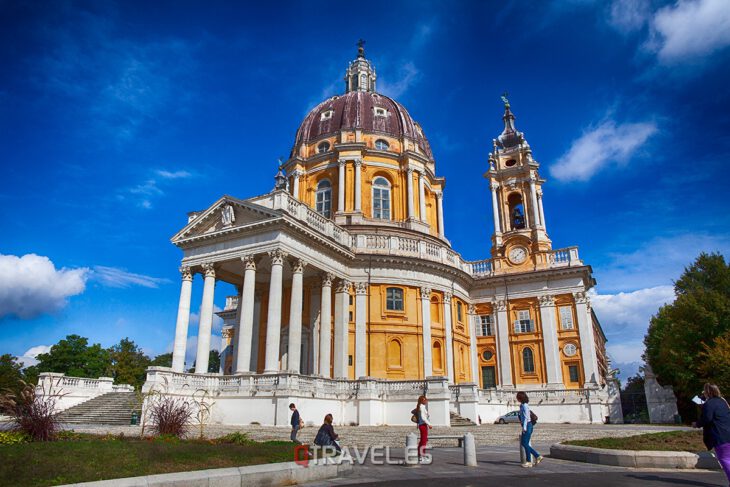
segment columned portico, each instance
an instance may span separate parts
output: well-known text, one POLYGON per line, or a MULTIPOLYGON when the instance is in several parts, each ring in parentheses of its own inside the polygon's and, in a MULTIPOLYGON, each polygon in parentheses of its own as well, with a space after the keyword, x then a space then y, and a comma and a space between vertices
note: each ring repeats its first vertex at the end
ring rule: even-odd
POLYGON ((172 364, 173 372, 184 372, 188 328, 189 322, 193 275, 189 266, 182 266, 180 270, 182 281, 176 324, 172 364))
POLYGON ((331 288, 334 275, 329 273, 323 273, 321 279, 321 294, 320 317, 319 374, 325 377, 331 377, 331 341, 332 337, 331 318, 332 311, 331 304, 332 293, 331 288))
POLYGON ((433 355, 432 349, 431 326, 430 301, 431 289, 427 287, 422 287, 420 291, 422 319, 423 361, 423 369, 424 379, 433 375, 432 359, 433 355))
POLYGON ((270 280, 267 325, 266 336, 266 348, 264 373, 277 373, 279 370, 279 359, 281 328, 282 283, 283 271, 283 262, 287 255, 284 251, 277 249, 268 253, 271 260, 271 275, 270 280))
POLYGON ((240 258, 245 268, 244 275, 242 295, 239 303, 240 311, 240 318, 237 336, 235 338, 237 341, 237 347, 236 373, 247 373, 251 372, 251 354, 253 335, 254 305, 255 295, 256 263, 253 255, 240 258))
POLYGON ((452 319, 451 304, 452 294, 448 292, 444 292, 444 324, 446 344, 446 352, 447 372, 449 383, 454 384, 454 366, 452 328, 452 319))
POLYGON ((289 326, 287 364, 287 369, 292 372, 296 373, 300 372, 301 349, 302 333, 302 311, 303 289, 303 271, 306 264, 302 259, 292 259, 290 263, 292 271, 292 281, 289 318, 289 326))
POLYGON ((352 284, 346 280, 340 280, 337 286, 335 296, 334 351, 333 370, 334 378, 348 378, 349 324, 349 291, 352 284))
POLYGON ((202 265, 204 273, 204 287, 200 314, 198 338, 196 358, 195 373, 207 373, 208 369, 214 304, 214 291, 216 282, 214 264, 212 263, 206 263, 202 265))

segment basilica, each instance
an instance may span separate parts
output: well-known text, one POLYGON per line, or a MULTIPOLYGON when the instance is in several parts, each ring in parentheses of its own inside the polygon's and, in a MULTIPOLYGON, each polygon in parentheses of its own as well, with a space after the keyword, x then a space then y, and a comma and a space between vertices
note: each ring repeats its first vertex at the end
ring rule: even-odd
POLYGON ((581 260, 577 247, 554 248, 550 240, 543 201, 544 180, 524 134, 517 130, 509 99, 504 98, 503 130, 493 142, 485 168, 484 197, 491 200, 494 223, 491 254, 480 261, 467 261, 450 245, 443 208, 446 180, 438 175, 436 162, 423 129, 397 101, 377 92, 377 73, 361 47, 344 75, 344 93, 324 100, 307 114, 296 133, 290 156, 282 162, 271 193, 250 197, 221 196, 209 209, 188 213, 188 223, 171 240, 182 251, 180 295, 171 368, 150 367, 144 389, 164 388, 168 393, 186 396, 202 389, 214 397, 210 420, 218 423, 287 425, 288 403, 295 402, 304 416, 316 422, 329 411, 338 424, 409 424, 409 412, 417 396, 426 393, 434 424, 448 424, 455 414, 476 422, 490 422, 515 408, 514 392, 527 389, 542 421, 621 422, 617 385, 610 373, 603 331, 590 303, 589 291, 595 284, 591 268, 581 260), (208 373, 216 284, 220 280, 234 285, 238 291, 218 314, 224 321, 221 372, 208 373), (204 280, 194 372, 184 371, 193 283, 195 277, 204 280))

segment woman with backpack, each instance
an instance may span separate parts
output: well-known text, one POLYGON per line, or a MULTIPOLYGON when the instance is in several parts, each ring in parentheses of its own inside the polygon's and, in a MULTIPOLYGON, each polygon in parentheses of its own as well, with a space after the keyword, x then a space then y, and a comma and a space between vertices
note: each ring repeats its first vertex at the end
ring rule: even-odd
POLYGON ((520 440, 522 448, 525 450, 526 460, 521 466, 527 468, 532 467, 531 455, 535 457, 534 465, 539 464, 544 458, 530 445, 530 441, 534 426, 538 417, 531 412, 528 405, 529 399, 525 392, 519 391, 515 397, 520 404, 519 412, 518 416, 522 429, 520 440))
POLYGON ((708 450, 714 449, 716 457, 729 480, 730 480, 730 408, 727 402, 722 396, 719 387, 713 384, 707 383, 704 387, 704 396, 706 400, 701 406, 702 411, 700 417, 694 426, 703 428, 703 439, 708 450))
POLYGON ((327 414, 324 418, 324 422, 318 431, 314 441, 315 445, 323 447, 329 446, 334 448, 338 454, 341 453, 341 448, 338 442, 339 436, 336 434, 332 425, 333 419, 332 414, 327 414))
POLYGON ((428 402, 427 398, 423 395, 419 396, 416 408, 411 413, 416 416, 416 421, 420 435, 418 446, 418 463, 422 463, 425 452, 425 448, 428 441, 428 430, 433 428, 430 422, 430 416, 426 406, 428 402))

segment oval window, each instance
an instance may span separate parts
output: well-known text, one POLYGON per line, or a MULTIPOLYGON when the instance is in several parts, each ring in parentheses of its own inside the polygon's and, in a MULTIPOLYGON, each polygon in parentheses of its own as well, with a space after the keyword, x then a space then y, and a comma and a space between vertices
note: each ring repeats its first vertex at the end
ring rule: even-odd
POLYGON ((505 162, 505 166, 510 167, 514 166, 516 164, 516 160, 514 159, 510 159, 505 162))
POLYGON ((494 353, 490 350, 485 350, 482 355, 483 360, 486 361, 490 361, 494 357, 494 353))
POLYGON ((379 150, 388 150, 389 146, 388 142, 382 139, 379 139, 375 141, 375 148, 379 150))
POLYGON ((565 345, 563 350, 565 355, 569 357, 573 356, 577 353, 577 349, 576 345, 572 343, 569 343, 565 345))
POLYGON ((330 148, 330 144, 328 142, 324 141, 325 142, 321 142, 317 147, 317 152, 320 154, 327 152, 330 148))

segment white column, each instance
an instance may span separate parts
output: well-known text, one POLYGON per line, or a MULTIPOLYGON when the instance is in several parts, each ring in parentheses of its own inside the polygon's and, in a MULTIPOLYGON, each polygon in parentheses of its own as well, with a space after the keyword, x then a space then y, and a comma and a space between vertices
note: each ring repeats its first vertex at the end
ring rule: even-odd
POLYGON ((490 185, 492 200, 493 212, 494 228, 495 234, 500 235, 501 233, 501 228, 499 208, 497 196, 497 189, 499 188, 499 184, 493 181, 490 185))
POLYGON ((180 270, 182 280, 175 332, 175 337, 173 351, 172 366, 173 372, 184 372, 187 339, 190 311, 192 284, 193 276, 189 267, 183 265, 180 270))
POLYGON ((254 308, 255 293, 256 263, 253 255, 249 255, 241 258, 245 268, 244 277, 243 288, 239 305, 241 311, 237 336, 233 337, 237 340, 237 345, 236 374, 251 372, 251 354, 253 334, 254 308))
POLYGON ((597 385, 599 381, 592 320, 588 297, 585 292, 574 293, 576 304, 576 312, 578 319, 578 328, 580 339, 580 347, 582 354, 582 358, 585 380, 586 384, 597 385))
POLYGON ((364 282, 355 283, 356 300, 355 298, 355 375, 355 379, 368 375, 367 368, 367 352, 366 343, 367 335, 366 330, 367 308, 367 302, 368 284, 364 282))
POLYGON ((349 292, 351 284, 348 280, 340 280, 336 289, 335 300, 334 347, 333 374, 335 378, 348 378, 349 332, 349 292))
MULTIPOLYGON (((233 329, 231 329, 230 352, 232 356, 231 367, 231 374, 235 374, 238 367, 238 363, 239 337, 241 333, 240 326, 242 307, 242 287, 237 286, 237 297, 236 295, 237 302, 235 320, 235 325, 233 329)), ((221 373, 224 373, 225 367, 225 363, 221 358, 221 373)))
POLYGON ((339 164, 339 172, 338 195, 338 203, 337 212, 341 213, 345 211, 345 179, 346 165, 346 161, 340 159, 339 164))
POLYGON ((414 218, 414 203, 413 199, 414 195, 413 190, 413 175, 414 169, 407 169, 407 202, 408 218, 414 218))
POLYGON ((256 373, 258 369, 259 348, 260 342, 260 331, 261 309, 263 294, 262 292, 255 292, 254 297, 253 326, 252 325, 251 358, 251 369, 252 373, 256 373))
POLYGON ((529 181, 530 188, 531 210, 532 228, 540 227, 541 224, 538 213, 538 208, 536 191, 535 178, 531 177, 529 181))
POLYGON ((320 335, 319 358, 319 375, 326 377, 331 377, 330 367, 331 361, 331 340, 332 336, 331 321, 331 287, 334 274, 324 273, 322 279, 320 313, 320 335))
POLYGON ((425 180, 423 172, 419 172, 419 200, 420 220, 426 223, 427 219, 426 212, 425 189, 425 180))
POLYGON ((268 252, 271 259, 271 278, 270 280, 267 323, 265 351, 265 360, 264 373, 277 373, 279 369, 280 339, 281 331, 282 284, 283 266, 283 262, 287 254, 280 249, 268 252))
POLYGON ((499 365, 500 383, 501 387, 512 387, 513 383, 510 344, 509 340, 510 334, 510 328, 507 310, 507 300, 499 300, 496 304, 496 309, 497 347, 499 365))
POLYGON ((546 228, 545 218, 544 217, 543 202, 542 198, 543 194, 541 190, 537 190, 538 206, 540 218, 540 221, 543 228, 546 228))
POLYGON ((312 286, 312 291, 310 294, 310 319, 311 341, 311 358, 310 362, 311 366, 311 374, 318 374, 319 346, 320 311, 321 300, 320 291, 316 286, 312 286))
POLYGON ((355 189, 354 212, 361 212, 361 201, 362 199, 361 194, 362 190, 361 183, 361 172, 362 160, 354 160, 355 172, 355 189))
POLYGON ((469 304, 468 313, 468 324, 470 336, 470 344, 472 380, 478 386, 480 385, 478 351, 476 333, 476 322, 477 318, 475 306, 469 304))
POLYGON ((295 373, 300 373, 301 348, 302 330, 302 311, 303 289, 303 271, 306 264, 302 259, 294 259, 290 262, 292 271, 292 286, 290 304, 288 346, 288 370, 295 373))
POLYGON ((207 373, 208 369, 213 313, 215 278, 215 272, 213 263, 207 263, 202 265, 204 272, 204 288, 200 313, 198 339, 197 347, 195 373, 207 373))
POLYGON ((436 194, 437 202, 437 212, 439 235, 441 238, 445 238, 445 234, 443 214, 443 192, 439 190, 436 194))
POLYGON ((299 182, 300 174, 302 174, 298 171, 294 171, 293 174, 293 197, 296 199, 300 198, 299 197, 299 182))
POLYGON ((447 372, 449 380, 449 383, 454 383, 454 371, 453 352, 452 323, 452 313, 451 302, 452 294, 447 292, 444 295, 444 322, 446 345, 446 352, 447 372))
POLYGON ((539 301, 540 305, 540 313, 543 337, 543 344, 544 348, 547 373, 547 382, 549 386, 558 387, 563 388, 563 381, 559 347, 555 314, 555 302, 552 296, 547 295, 540 297, 539 301))
POLYGON ((431 289, 427 287, 421 287, 421 296, 420 294, 422 313, 422 330, 423 364, 423 370, 424 378, 433 376, 432 359, 431 317, 430 314, 430 301, 431 289))

